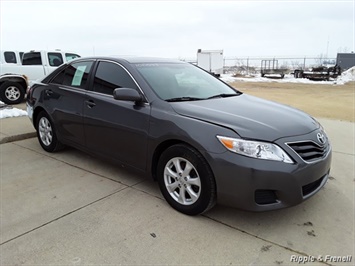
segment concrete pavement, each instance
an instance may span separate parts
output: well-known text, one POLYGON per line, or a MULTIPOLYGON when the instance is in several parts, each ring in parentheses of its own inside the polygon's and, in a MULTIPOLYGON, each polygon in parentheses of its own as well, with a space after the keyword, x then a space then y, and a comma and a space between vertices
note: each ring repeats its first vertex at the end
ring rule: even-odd
POLYGON ((27 117, 0 119, 0 137, 5 140, 0 146, 0 187, 1 191, 0 236, 0 265, 18 265, 22 264, 43 265, 55 264, 68 265, 95 264, 155 265, 182 264, 199 265, 203 264, 236 265, 297 265, 296 259, 316 260, 306 265, 354 265, 354 188, 355 180, 354 123, 320 119, 333 144, 333 160, 330 180, 318 194, 302 204, 288 209, 263 213, 251 213, 221 206, 217 206, 203 215, 195 217, 185 216, 173 210, 163 199, 156 183, 137 174, 70 148, 50 155, 42 150, 36 138, 25 138, 25 134, 34 134, 34 130, 27 117), (351 262, 334 262, 340 259, 326 256, 352 256, 351 262), (13 141, 12 135, 23 136, 23 140, 13 141))
POLYGON ((6 143, 29 138, 32 138, 36 136, 35 130, 28 117, 26 116, 20 116, 22 117, 17 117, 0 119, 0 144, 6 143))
MULTIPOLYGON (((0 144, 6 143, 29 138, 32 138, 36 136, 35 130, 33 126, 27 116, 19 116, 21 117, 17 117, 0 119, 0 144)), ((26 106, 24 102, 13 107, 19 109, 26 110, 26 106)))

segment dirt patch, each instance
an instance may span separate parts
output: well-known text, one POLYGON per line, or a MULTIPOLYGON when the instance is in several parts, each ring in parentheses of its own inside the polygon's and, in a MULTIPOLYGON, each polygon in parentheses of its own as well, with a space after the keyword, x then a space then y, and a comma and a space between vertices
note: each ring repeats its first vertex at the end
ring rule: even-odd
POLYGON ((242 81, 229 83, 234 87, 243 92, 251 95, 285 104, 302 110, 313 116, 348 121, 355 122, 355 82, 350 82, 343 85, 314 84, 282 83, 273 82, 269 83, 255 82, 245 82, 242 81))

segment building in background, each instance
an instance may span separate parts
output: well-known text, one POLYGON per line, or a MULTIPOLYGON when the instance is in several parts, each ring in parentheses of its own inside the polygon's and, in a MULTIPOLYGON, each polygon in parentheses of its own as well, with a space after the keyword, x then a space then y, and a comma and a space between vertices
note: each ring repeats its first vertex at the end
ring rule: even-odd
POLYGON ((355 66, 355 53, 351 52, 353 53, 338 53, 337 55, 336 64, 343 70, 341 71, 346 70, 354 66, 355 66))

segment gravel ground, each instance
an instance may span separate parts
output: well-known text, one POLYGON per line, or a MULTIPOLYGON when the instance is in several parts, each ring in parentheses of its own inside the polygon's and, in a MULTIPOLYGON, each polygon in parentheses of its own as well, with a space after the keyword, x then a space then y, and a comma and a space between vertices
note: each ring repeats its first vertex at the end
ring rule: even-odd
POLYGON ((313 84, 276 83, 276 82, 267 83, 257 82, 245 82, 242 81, 229 83, 234 87, 243 92, 255 96, 289 105, 302 110, 313 116, 346 121, 355 122, 355 82, 349 82, 343 85, 313 84))

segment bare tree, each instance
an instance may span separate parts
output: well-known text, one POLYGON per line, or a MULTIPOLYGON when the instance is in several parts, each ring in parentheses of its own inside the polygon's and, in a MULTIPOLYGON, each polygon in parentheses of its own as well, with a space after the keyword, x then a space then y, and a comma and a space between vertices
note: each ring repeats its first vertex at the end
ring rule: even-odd
POLYGON ((302 62, 296 60, 292 60, 291 63, 292 70, 293 69, 302 69, 303 67, 303 63, 300 63, 302 62))
POLYGON ((348 47, 339 47, 337 51, 339 53, 348 53, 349 51, 348 47))
POLYGON ((281 65, 280 66, 281 69, 288 69, 289 67, 288 61, 283 61, 281 65))
POLYGON ((236 59, 235 62, 235 66, 236 66, 240 67, 245 65, 244 62, 244 60, 242 59, 236 59))
POLYGON ((316 64, 320 66, 321 65, 322 65, 325 58, 325 56, 322 52, 321 54, 319 54, 315 60, 316 64))

